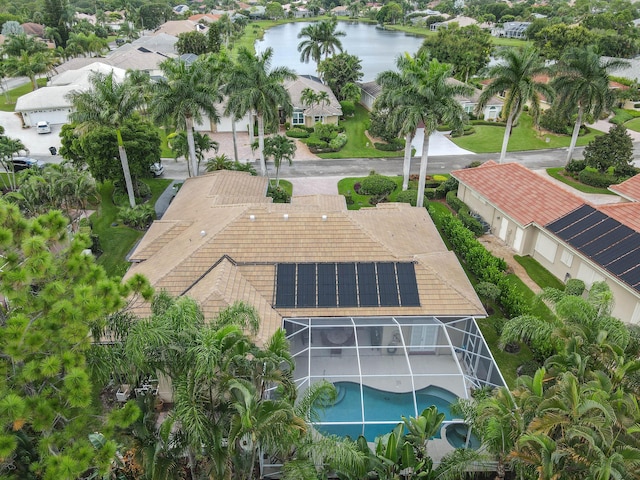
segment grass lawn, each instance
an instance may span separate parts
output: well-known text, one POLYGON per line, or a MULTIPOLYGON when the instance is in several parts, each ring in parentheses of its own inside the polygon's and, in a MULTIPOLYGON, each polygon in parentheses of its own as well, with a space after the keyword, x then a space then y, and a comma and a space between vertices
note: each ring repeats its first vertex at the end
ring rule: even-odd
MULTIPOLYGON (((290 195, 292 195, 293 190, 293 186, 291 182, 283 179, 280 179, 279 183, 279 187, 285 191, 290 195)), ((276 182, 274 178, 269 180, 271 186, 274 187, 276 182)))
MULTIPOLYGON (((533 125, 531 117, 524 112, 520 118, 519 125, 513 129, 509 140, 508 151, 515 151, 536 150, 568 147, 570 142, 570 136, 564 136, 551 133, 540 133, 533 125)), ((458 146, 476 153, 493 153, 501 150, 505 127, 500 126, 474 125, 475 133, 470 135, 450 139, 458 146)), ((588 134, 578 138, 577 146, 585 146, 598 135, 603 133, 592 129, 588 134)))
MULTIPOLYGON (((436 35, 436 32, 420 26, 410 25, 385 25, 385 29, 399 31, 421 37, 425 37, 433 35, 436 35)), ((491 40, 494 45, 499 46, 517 47, 524 46, 530 43, 529 41, 507 38, 492 37, 491 40)))
POLYGON ((638 132, 640 132, 640 118, 635 118, 625 123, 624 126, 629 129, 638 132))
MULTIPOLYGON (((340 180, 338 183, 338 191, 340 195, 345 195, 350 194, 354 202, 353 204, 347 206, 348 209, 353 210, 359 210, 360 208, 373 207, 369 202, 370 195, 363 195, 356 193, 354 187, 355 183, 361 182, 365 177, 348 177, 340 180)), ((402 191, 402 176, 395 176, 390 178, 396 183, 397 187, 389 196, 389 201, 394 201, 398 192, 402 191)))
MULTIPOLYGON (((0 95, 0 111, 12 112, 14 111, 17 98, 33 91, 31 81, 18 87, 12 89, 8 91, 9 102, 7 102, 7 95, 4 94, 0 95)), ((46 86, 47 80, 46 78, 38 78, 37 81, 39 87, 46 86)))
POLYGON ((542 288, 551 287, 564 291, 565 285, 546 269, 536 260, 529 256, 521 256, 515 255, 514 258, 518 263, 524 267, 528 275, 536 284, 542 288))
MULTIPOLYGON (((128 268, 129 264, 124 258, 138 240, 143 236, 144 232, 127 227, 118 221, 118 208, 112 201, 113 183, 100 184, 99 191, 102 200, 99 210, 91 216, 93 232, 98 235, 103 252, 97 260, 97 263, 103 266, 110 277, 122 277, 128 268)), ((144 182, 151 188, 152 196, 149 201, 153 204, 171 182, 167 179, 145 179, 144 182)))
POLYGON ((607 189, 603 188, 594 187, 587 185, 581 183, 567 176, 563 175, 564 167, 556 167, 552 168, 549 168, 545 171, 553 178, 582 192, 587 193, 603 194, 616 195, 607 189))
POLYGON ((403 157, 403 151, 393 152, 388 152, 375 149, 365 134, 366 126, 368 125, 369 113, 362 105, 358 104, 354 116, 340 122, 340 125, 344 126, 348 140, 346 145, 338 152, 324 153, 317 155, 321 158, 331 159, 346 158, 378 158, 403 157))
POLYGON ((174 153, 168 146, 167 134, 165 128, 159 128, 160 137, 161 141, 161 158, 174 158, 174 153))

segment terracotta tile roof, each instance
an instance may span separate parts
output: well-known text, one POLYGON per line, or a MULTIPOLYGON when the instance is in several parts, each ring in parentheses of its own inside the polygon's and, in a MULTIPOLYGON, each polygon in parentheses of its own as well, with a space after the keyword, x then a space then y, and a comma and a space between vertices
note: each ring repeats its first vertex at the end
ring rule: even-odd
MULTIPOLYGON (((254 305, 259 311, 262 323, 258 341, 265 341, 281 324, 283 316, 408 315, 484 315, 484 310, 455 256, 443 243, 426 210, 413 208, 406 204, 381 204, 376 208, 348 211, 343 197, 318 195, 294 198, 292 204, 274 204, 263 201, 267 179, 238 172, 223 171, 187 180, 161 220, 155 222, 132 254, 133 264, 126 277, 139 273, 145 275, 156 289, 164 289, 174 295, 186 294, 199 301, 208 319, 235 301, 242 300, 254 305), (339 262, 377 262, 414 262, 420 302, 420 307, 280 308, 274 307, 276 265, 280 263, 339 262), (241 199, 245 193, 244 201, 229 204, 229 199, 241 199), (254 201, 261 191, 261 201, 254 201)), ((147 313, 148 309, 141 304, 138 311, 147 313)))
POLYGON ((523 226, 535 222, 543 226, 585 203, 581 198, 555 185, 550 181, 521 165, 516 163, 490 165, 485 164, 480 168, 473 168, 454 171, 452 175, 465 185, 489 201, 500 210, 511 217, 523 226))
POLYGON ((614 192, 632 201, 640 201, 640 175, 635 175, 629 179, 619 184, 610 186, 609 189, 614 192))
POLYGON ((634 203, 623 203, 603 205, 598 206, 597 209, 616 220, 634 230, 640 233, 640 203, 632 202, 634 203))

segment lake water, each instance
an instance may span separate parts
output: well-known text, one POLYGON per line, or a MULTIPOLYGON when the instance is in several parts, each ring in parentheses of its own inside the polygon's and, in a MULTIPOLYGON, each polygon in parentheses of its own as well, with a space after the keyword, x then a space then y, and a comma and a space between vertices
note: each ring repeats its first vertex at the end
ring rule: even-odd
MULTIPOLYGON (((375 80, 376 75, 384 70, 395 69, 395 60, 397 56, 406 52, 413 54, 418 50, 422 43, 423 39, 419 37, 408 35, 402 32, 382 30, 371 24, 344 22, 338 22, 337 30, 345 32, 346 36, 340 38, 344 51, 357 56, 362 60, 363 82, 375 80)), ((297 49, 298 44, 303 40, 297 37, 300 31, 312 22, 299 22, 286 24, 268 29, 265 33, 263 39, 256 42, 255 48, 257 52, 262 52, 270 46, 274 51, 272 66, 287 66, 295 70, 299 74, 316 75, 316 66, 315 62, 304 63, 300 61, 300 54, 297 49)))

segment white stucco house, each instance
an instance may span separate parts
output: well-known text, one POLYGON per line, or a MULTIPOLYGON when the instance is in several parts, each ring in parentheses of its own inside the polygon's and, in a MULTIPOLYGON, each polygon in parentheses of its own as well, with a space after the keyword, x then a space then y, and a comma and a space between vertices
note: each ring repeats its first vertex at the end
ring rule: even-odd
POLYGON ((125 78, 126 70, 98 62, 94 62, 77 70, 70 70, 60 74, 53 78, 46 87, 42 87, 18 98, 15 109, 22 117, 23 124, 28 127, 34 126, 41 121, 46 121, 53 125, 68 123, 68 117, 71 112, 71 103, 66 96, 73 91, 82 91, 90 88, 90 76, 97 72, 105 74, 113 73, 115 78, 120 82, 125 78))

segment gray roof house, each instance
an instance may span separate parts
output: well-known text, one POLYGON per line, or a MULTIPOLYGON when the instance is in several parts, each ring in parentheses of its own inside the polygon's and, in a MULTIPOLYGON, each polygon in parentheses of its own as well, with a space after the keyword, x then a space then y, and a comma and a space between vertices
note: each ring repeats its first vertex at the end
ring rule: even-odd
POLYGON ((291 125, 304 125, 310 127, 318 122, 323 123, 337 123, 342 113, 342 109, 339 102, 329 87, 316 80, 303 76, 299 76, 293 81, 289 81, 284 84, 291 97, 291 99, 294 109, 293 116, 291 120, 291 125), (326 92, 329 99, 329 103, 322 103, 314 105, 307 105, 302 102, 302 92, 308 88, 316 92, 326 92))

